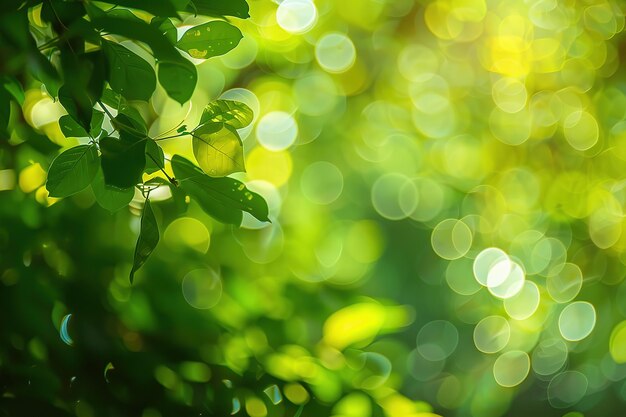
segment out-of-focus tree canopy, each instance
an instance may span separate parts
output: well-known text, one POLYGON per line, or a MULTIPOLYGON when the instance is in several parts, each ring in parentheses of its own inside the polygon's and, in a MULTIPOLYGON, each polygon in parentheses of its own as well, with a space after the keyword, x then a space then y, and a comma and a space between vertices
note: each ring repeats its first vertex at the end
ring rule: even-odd
POLYGON ((566 1, 434 0, 244 0, 95 1, 28 1, 1 4, 0 47, 2 79, 0 119, 4 131, 0 145, 0 411, 8 416, 174 416, 493 417, 508 416, 601 417, 622 415, 626 401, 626 242, 625 226, 626 100, 623 3, 611 0, 566 1), (71 162, 80 175, 67 177, 65 159, 71 162))

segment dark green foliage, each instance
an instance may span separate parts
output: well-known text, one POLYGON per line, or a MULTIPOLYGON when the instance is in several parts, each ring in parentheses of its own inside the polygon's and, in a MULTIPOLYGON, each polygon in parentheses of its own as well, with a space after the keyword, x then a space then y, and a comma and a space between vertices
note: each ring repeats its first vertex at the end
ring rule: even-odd
POLYGON ((91 184, 91 187, 97 202, 101 207, 111 212, 115 212, 127 206, 134 196, 134 187, 130 187, 125 189, 122 189, 106 184, 102 170, 101 168, 94 178, 91 184))
POLYGON ((81 145, 70 149, 64 152, 54 159, 50 167, 46 184, 47 189, 52 197, 67 197, 84 189, 90 184, 97 172, 99 159, 96 146, 92 145, 81 145))
POLYGON ((176 28, 170 19, 162 17, 155 17, 151 20, 150 25, 155 27, 174 45, 177 41, 177 30, 176 28))
POLYGON ((130 274, 130 282, 133 282, 135 273, 145 262, 156 247, 159 241, 159 234, 158 225, 153 211, 151 207, 149 198, 146 198, 142 214, 140 232, 135 251, 133 265, 130 274))
POLYGON ((185 59, 181 59, 177 60, 167 60, 159 61, 158 66, 158 76, 159 82, 171 98, 182 104, 191 98, 197 82, 197 72, 194 65, 185 59))
POLYGON ((239 226, 242 220, 242 211, 248 212, 260 221, 269 221, 267 204, 261 196, 248 190, 242 182, 226 177, 214 178, 207 175, 192 163, 179 155, 175 155, 172 160, 172 165, 175 175, 181 186, 208 214, 223 222, 239 226))
MULTIPOLYGON (((126 334, 140 330, 127 328, 123 320, 111 319, 99 329, 86 330, 85 323, 93 323, 86 312, 103 309, 102 283, 112 283, 112 271, 120 269, 131 282, 160 242, 159 221, 170 222, 187 210, 191 199, 219 221, 240 225, 245 210, 260 220, 269 221, 266 201, 232 178, 209 178, 192 161, 173 155, 173 177, 159 139, 192 141, 193 127, 184 125, 174 132, 154 132, 155 114, 149 103, 159 83, 170 97, 182 104, 192 98, 198 82, 196 67, 187 54, 194 56, 193 49, 210 51, 203 58, 217 57, 235 48, 243 34, 230 21, 214 21, 195 27, 206 31, 199 39, 178 39, 177 29, 189 15, 249 17, 246 1, 116 0, 100 2, 65 0, 7 0, 0 3, 0 140, 12 150, 19 147, 22 157, 13 161, 0 150, 0 158, 22 168, 26 163, 49 167, 45 187, 52 198, 73 198, 58 203, 38 187, 31 198, 11 201, 12 207, 28 207, 9 228, 21 227, 16 251, 9 254, 12 260, 29 245, 40 251, 32 255, 29 283, 34 283, 49 272, 45 263, 57 262, 59 276, 78 274, 91 284, 81 288, 69 288, 79 281, 58 279, 32 297, 33 310, 26 316, 38 318, 56 309, 47 297, 55 291, 68 297, 59 301, 84 314, 75 314, 64 330, 72 335, 76 357, 69 357, 57 335, 38 334, 58 369, 33 362, 32 357, 16 360, 25 369, 0 370, 4 396, 0 403, 0 415, 73 415, 77 400, 94 405, 93 415, 140 415, 148 405, 168 415, 190 415, 190 410, 227 415, 231 412, 233 391, 225 388, 222 380, 247 380, 255 375, 240 376, 225 367, 212 366, 213 378, 202 388, 204 397, 198 403, 182 405, 168 397, 154 378, 155 368, 168 361, 160 358, 129 354, 125 340, 112 337, 112 326, 126 334), (54 125, 36 130, 30 116, 22 113, 26 91, 41 89, 68 112, 55 121, 66 139, 62 138, 54 125), (130 243, 141 203, 132 199, 140 193, 145 197, 133 260, 129 267, 130 254, 106 246, 121 235, 130 243), (94 203, 113 214, 100 223, 91 217, 101 211, 94 203), (102 369, 110 369, 99 361, 105 357, 116 365, 102 380, 102 369), (95 384, 91 368, 96 369, 103 386, 95 384), (62 217, 68 228, 52 230, 62 217), (168 188, 172 198, 162 200, 163 192, 163 187, 168 188), (44 155, 38 159, 27 154, 33 150, 44 155), (132 41, 152 58, 132 47, 132 41), (40 14, 44 26, 35 24, 40 14), (55 205, 43 208, 42 200, 55 205), (81 240, 89 233, 93 241, 81 240), (35 203, 42 212, 32 211, 35 203), (119 382, 104 388, 104 383, 119 382)), ((250 109, 240 103, 220 101, 208 106, 204 122, 227 124, 233 129, 249 124, 253 116, 250 109)), ((26 254, 17 266, 5 263, 6 236, 13 239, 13 230, 7 235, 0 233, 2 280, 31 262, 26 254)), ((4 293, 0 304, 7 305, 7 297, 21 300, 20 293, 4 293)), ((2 325, 3 341, 19 333, 2 325)), ((12 339, 12 348, 24 343, 20 336, 12 339)), ((30 340, 39 330, 28 329, 30 340)), ((0 357, 4 361, 7 357, 2 347, 0 357)))
POLYGON ((132 187, 141 182, 141 176, 144 170, 146 163, 145 151, 147 139, 143 138, 124 132, 122 132, 119 139, 112 137, 105 137, 100 140, 101 160, 102 169, 106 184, 122 189, 132 187))
POLYGON ((148 62, 123 46, 109 41, 103 41, 103 48, 106 53, 109 65, 109 84, 112 90, 120 94, 129 100, 148 100, 156 88, 156 77, 153 69, 148 62))
POLYGON ((230 0, 226 1, 220 0, 192 0, 190 3, 189 9, 198 14, 232 16, 245 19, 249 17, 249 6, 245 0, 230 0))
POLYGON ((97 138, 102 130, 102 125, 104 118, 104 113, 93 108, 89 132, 88 132, 69 115, 64 115, 59 119, 59 123, 61 130, 66 137, 90 137, 97 138))
POLYGON ((144 171, 145 173, 150 174, 157 172, 164 169, 165 167, 164 153, 161 147, 153 140, 148 140, 146 144, 146 165, 144 171))

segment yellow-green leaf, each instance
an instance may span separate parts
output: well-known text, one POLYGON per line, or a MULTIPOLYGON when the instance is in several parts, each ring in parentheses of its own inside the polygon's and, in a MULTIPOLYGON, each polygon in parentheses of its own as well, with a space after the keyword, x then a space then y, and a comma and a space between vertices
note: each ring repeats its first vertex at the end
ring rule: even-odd
POLYGON ((223 177, 235 172, 241 172, 245 171, 243 155, 243 144, 236 130, 232 127, 223 123, 208 123, 201 126, 193 132, 193 148, 194 154, 199 165, 206 174, 213 177, 223 177))

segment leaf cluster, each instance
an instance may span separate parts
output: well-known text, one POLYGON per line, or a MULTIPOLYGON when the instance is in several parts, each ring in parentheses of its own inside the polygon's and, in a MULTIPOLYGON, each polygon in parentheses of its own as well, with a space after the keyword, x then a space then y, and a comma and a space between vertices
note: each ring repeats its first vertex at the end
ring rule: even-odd
POLYGON ((99 205, 113 212, 128 205, 138 188, 145 198, 140 231, 130 280, 159 242, 158 225, 150 204, 150 192, 159 187, 169 187, 174 198, 185 201, 187 196, 196 201, 210 215, 222 222, 240 225, 244 211, 263 221, 269 221, 267 204, 261 196, 248 190, 244 184, 226 175, 245 170, 242 142, 237 131, 252 122, 253 113, 244 103, 218 100, 207 105, 199 125, 190 131, 184 125, 172 136, 156 138, 150 136, 147 122, 135 106, 137 102, 149 101, 159 84, 173 100, 182 104, 191 99, 197 85, 197 70, 190 58, 202 60, 225 54, 237 46, 242 38, 242 32, 228 21, 226 17, 249 18, 249 8, 245 0, 115 0, 100 2, 72 0, 5 0, 0 7, 0 107, 0 131, 7 136, 11 120, 23 116, 17 111, 24 101, 24 87, 38 82, 53 99, 59 101, 67 113, 59 119, 59 126, 66 137, 84 138, 81 145, 63 151, 52 161, 48 173, 46 187, 51 197, 64 198, 91 187, 99 205), (168 160, 157 140, 190 137, 198 166, 178 154, 168 160), (190 28, 180 35, 177 26, 187 14, 210 16, 206 22, 190 28), (160 171, 166 179, 154 178, 144 182, 144 174, 152 174, 160 171), (173 177, 167 173, 168 163, 174 173, 173 177))

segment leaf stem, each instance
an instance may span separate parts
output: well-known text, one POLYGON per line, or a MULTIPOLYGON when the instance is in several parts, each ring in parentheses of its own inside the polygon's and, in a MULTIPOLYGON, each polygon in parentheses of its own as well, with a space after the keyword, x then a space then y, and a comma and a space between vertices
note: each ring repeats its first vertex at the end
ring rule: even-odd
POLYGON ((43 44, 37 47, 39 51, 43 51, 54 46, 56 46, 54 45, 62 39, 60 37, 56 37, 54 38, 49 40, 43 44))
MULTIPOLYGON (((101 100, 97 100, 97 102, 99 105, 111 120, 115 119, 114 118, 110 112, 102 102, 101 100)), ((116 127, 114 126, 113 126, 114 128, 116 127)))
POLYGON ((153 140, 158 141, 165 140, 175 138, 188 135, 191 135, 191 132, 183 132, 176 135, 166 136, 167 137, 157 138, 153 140))
POLYGON ((178 182, 173 178, 169 176, 165 170, 161 167, 160 167, 158 162, 157 161, 151 154, 147 153, 146 153, 152 160, 155 164, 155 165, 159 167, 159 169, 173 185, 178 186, 178 182))

